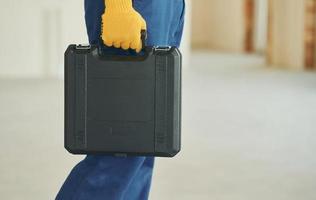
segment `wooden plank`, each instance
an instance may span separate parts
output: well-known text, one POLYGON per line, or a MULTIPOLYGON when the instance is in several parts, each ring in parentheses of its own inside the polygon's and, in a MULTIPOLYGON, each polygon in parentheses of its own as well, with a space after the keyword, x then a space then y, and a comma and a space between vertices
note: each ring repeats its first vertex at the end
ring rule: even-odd
POLYGON ((300 70, 304 69, 304 30, 305 8, 305 1, 289 0, 269 0, 269 23, 268 46, 268 54, 267 58, 268 62, 271 66, 300 70))

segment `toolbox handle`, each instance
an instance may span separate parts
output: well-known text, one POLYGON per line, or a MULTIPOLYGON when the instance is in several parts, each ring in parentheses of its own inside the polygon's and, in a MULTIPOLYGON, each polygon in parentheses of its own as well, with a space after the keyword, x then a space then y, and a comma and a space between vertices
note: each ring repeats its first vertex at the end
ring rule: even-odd
POLYGON ((141 30, 141 35, 142 49, 144 50, 146 47, 147 33, 147 31, 145 30, 141 30))
POLYGON ((142 50, 138 53, 136 53, 136 51, 130 49, 126 50, 124 50, 120 48, 111 47, 104 45, 103 41, 101 37, 99 39, 99 44, 97 49, 97 53, 93 54, 99 58, 97 59, 106 60, 112 60, 123 61, 125 60, 130 61, 134 61, 132 60, 138 61, 145 60, 153 51, 153 47, 150 47, 146 46, 147 32, 146 30, 141 30, 141 34, 142 50))

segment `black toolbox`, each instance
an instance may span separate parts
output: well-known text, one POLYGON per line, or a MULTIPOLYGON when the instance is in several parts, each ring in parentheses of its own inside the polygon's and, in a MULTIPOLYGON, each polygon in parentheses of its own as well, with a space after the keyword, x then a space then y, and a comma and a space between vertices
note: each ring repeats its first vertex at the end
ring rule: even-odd
POLYGON ((82 45, 70 45, 65 53, 65 148, 72 154, 95 154, 123 156, 127 155, 173 157, 180 151, 181 145, 181 53, 177 48, 171 47, 156 48, 152 47, 146 47, 144 55, 139 56, 101 55, 98 46, 82 45))

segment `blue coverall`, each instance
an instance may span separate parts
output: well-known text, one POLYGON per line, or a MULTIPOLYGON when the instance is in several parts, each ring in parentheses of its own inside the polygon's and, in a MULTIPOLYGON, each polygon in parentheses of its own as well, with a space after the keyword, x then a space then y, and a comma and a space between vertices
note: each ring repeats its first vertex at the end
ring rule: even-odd
MULTIPOLYGON (((56 198, 58 200, 144 200, 148 199, 154 162, 154 158, 150 157, 119 157, 105 156, 89 155, 73 169, 60 190, 56 198)), ((179 46, 182 36, 184 20, 184 0, 133 0, 133 7, 143 16, 147 23, 147 45, 152 46, 179 46)), ((100 41, 101 29, 101 16, 105 9, 104 0, 85 0, 85 16, 88 35, 90 43, 102 45, 100 41)), ((110 50, 115 53, 122 54, 127 53, 113 48, 110 50)))

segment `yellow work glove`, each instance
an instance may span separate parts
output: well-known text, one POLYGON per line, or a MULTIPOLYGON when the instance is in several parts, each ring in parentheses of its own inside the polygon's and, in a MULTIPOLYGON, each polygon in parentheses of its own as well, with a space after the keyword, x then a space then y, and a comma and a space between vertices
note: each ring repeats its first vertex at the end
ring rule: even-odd
POLYGON ((146 22, 138 12, 134 10, 132 4, 132 0, 105 0, 106 9, 102 17, 102 39, 105 45, 109 46, 113 46, 117 48, 121 48, 126 50, 130 48, 135 50, 138 52, 142 49, 141 30, 146 30, 146 22))

